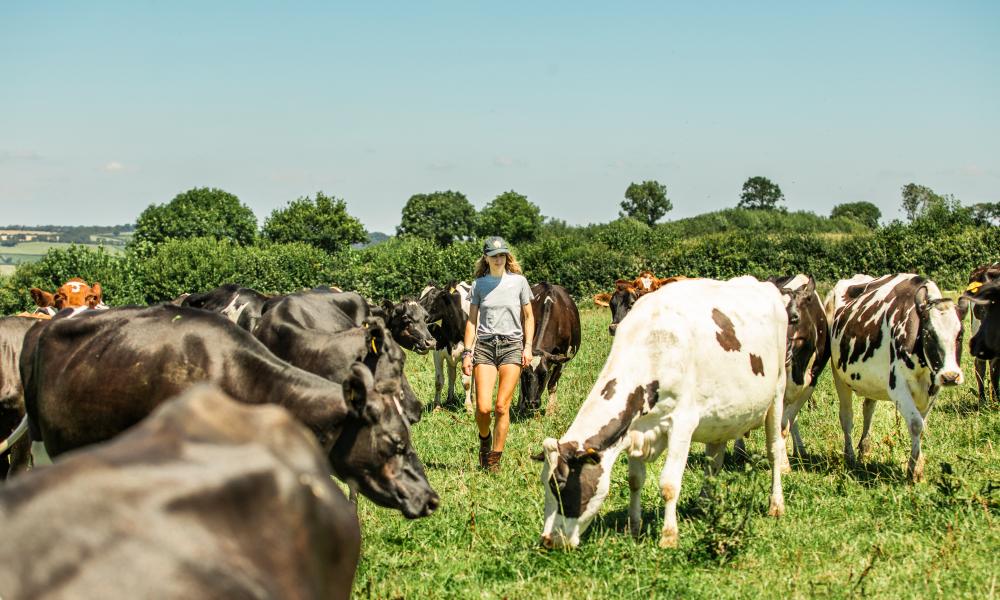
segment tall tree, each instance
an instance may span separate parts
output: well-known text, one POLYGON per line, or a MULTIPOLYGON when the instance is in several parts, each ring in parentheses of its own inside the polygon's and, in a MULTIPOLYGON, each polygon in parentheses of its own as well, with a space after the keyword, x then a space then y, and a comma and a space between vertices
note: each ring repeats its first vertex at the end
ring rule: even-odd
POLYGON ((436 241, 440 246, 446 246, 457 240, 467 239, 474 233, 476 222, 476 211, 464 194, 449 190, 411 196, 402 210, 401 222, 397 229, 397 235, 410 235, 436 241))
POLYGON ((672 203, 668 198, 666 187, 662 184, 654 180, 648 180, 638 184, 633 182, 628 187, 625 193, 625 199, 620 205, 622 209, 620 216, 634 218, 651 226, 673 208, 672 203))
POLYGON ((541 227, 543 220, 539 207, 529 201, 526 196, 517 193, 512 190, 498 195, 480 211, 476 231, 480 237, 498 235, 504 238, 510 243, 515 244, 534 240, 537 236, 541 227))
POLYGON ((1000 225, 1000 202, 987 203, 978 203, 969 208, 973 222, 978 225, 1000 225))
POLYGON ((303 197, 290 202, 286 207, 274 210, 266 220, 262 229, 262 234, 266 239, 280 243, 302 241, 331 253, 339 252, 351 244, 366 241, 367 235, 362 223, 354 217, 348 214, 344 200, 328 196, 321 191, 316 194, 315 200, 309 197, 303 197))
POLYGON ((210 188, 194 188, 178 195, 168 203, 160 205, 150 205, 140 215, 137 221, 133 241, 134 245, 157 244, 166 240, 199 237, 211 237, 231 240, 244 245, 252 243, 256 235, 257 223, 254 213, 234 195, 220 189, 210 188))
POLYGON ((935 204, 939 204, 943 201, 943 197, 938 195, 928 187, 912 183, 903 186, 901 191, 902 201, 902 207, 909 221, 913 221, 927 213, 930 208, 935 204))
POLYGON ((785 199, 779 186, 764 176, 755 176, 748 179, 743 185, 738 208, 742 208, 758 210, 774 210, 778 208, 777 204, 785 199))
POLYGON ((831 212, 831 218, 846 217, 853 219, 873 229, 879 227, 879 220, 882 216, 879 208, 871 202, 860 201, 862 202, 846 203, 835 206, 831 212))

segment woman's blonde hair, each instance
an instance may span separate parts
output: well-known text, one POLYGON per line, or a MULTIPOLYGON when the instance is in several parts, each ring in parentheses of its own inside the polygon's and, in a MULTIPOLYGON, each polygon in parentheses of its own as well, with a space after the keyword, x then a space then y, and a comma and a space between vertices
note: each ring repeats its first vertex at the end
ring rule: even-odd
MULTIPOLYGON (((489 262, 487 257, 484 253, 477 261, 474 268, 474 280, 484 276, 490 272, 489 262)), ((518 274, 522 274, 522 268, 512 253, 507 252, 506 259, 505 270, 510 273, 518 274)))

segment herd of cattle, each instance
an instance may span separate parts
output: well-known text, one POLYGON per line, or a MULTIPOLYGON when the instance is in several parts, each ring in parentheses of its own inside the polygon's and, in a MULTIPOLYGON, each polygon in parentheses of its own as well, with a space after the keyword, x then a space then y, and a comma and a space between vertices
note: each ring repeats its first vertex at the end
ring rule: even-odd
MULTIPOLYGON (((330 472, 355 492, 413 519, 430 515, 440 503, 411 444, 411 430, 425 410, 405 377, 405 349, 435 356, 435 406, 458 403, 454 386, 468 312, 468 283, 430 285, 417 297, 373 305, 359 294, 326 287, 273 297, 233 284, 146 307, 105 307, 100 286, 74 278, 53 293, 31 289, 38 312, 0 319, 0 478, 19 474, 0 487, 0 525, 13 541, 0 550, 0 596, 31 596, 46 587, 105 590, 121 556, 145 565, 105 595, 121 595, 157 585, 186 595, 348 597, 360 550, 357 517, 327 476, 330 472), (72 452, 53 465, 24 476, 34 463, 72 452), (60 528, 58 539, 33 534, 42 526, 60 528)), ((784 514, 781 474, 790 470, 784 439, 790 432, 796 456, 806 452, 795 421, 828 362, 839 398, 845 460, 853 464, 853 394, 863 398, 863 431, 856 448, 862 458, 870 448, 869 429, 877 400, 892 401, 907 424, 912 442, 908 473, 915 480, 922 478, 921 432, 939 389, 964 383, 960 365, 964 317, 972 305, 972 341, 980 397, 998 389, 1000 262, 976 268, 958 300, 946 299, 933 281, 911 274, 842 279, 822 301, 812 278, 801 274, 762 281, 746 276, 724 281, 678 277, 659 279, 647 271, 593 300, 611 310, 611 352, 575 419, 562 437, 544 439, 540 454, 545 500, 542 544, 547 547, 575 547, 609 492, 612 467, 622 451, 627 451, 631 530, 641 530, 640 494, 648 463, 667 453, 658 484, 666 507, 661 546, 678 544, 676 505, 691 442, 705 443, 709 472, 720 468, 727 443, 764 424, 772 475, 770 514, 784 514)), ((580 349, 581 327, 576 305, 563 287, 542 282, 532 287, 535 319, 534 362, 522 372, 519 411, 539 412, 545 391, 551 411, 563 368, 580 349)), ((471 408, 473 385, 463 377, 466 408, 471 408)))

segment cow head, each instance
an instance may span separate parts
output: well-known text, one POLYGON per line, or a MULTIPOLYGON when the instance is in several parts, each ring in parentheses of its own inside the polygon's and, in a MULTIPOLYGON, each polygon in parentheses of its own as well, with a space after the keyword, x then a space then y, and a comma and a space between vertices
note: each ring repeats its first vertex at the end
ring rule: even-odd
POLYGON ((609 334, 614 335, 619 324, 625 317, 643 292, 635 285, 634 281, 620 280, 616 280, 616 288, 614 293, 612 293, 608 301, 612 316, 612 320, 609 326, 609 334))
POLYGON ((971 286, 969 290, 964 293, 961 299, 976 305, 974 309, 979 323, 978 329, 970 342, 970 350, 975 358, 983 360, 992 360, 1000 357, 1000 309, 998 309, 998 300, 1000 300, 1000 276, 984 284, 971 286))
POLYGON ((618 454, 617 447, 600 452, 590 448, 581 448, 577 442, 559 443, 554 437, 543 440, 543 451, 531 458, 543 462, 541 479, 545 492, 544 518, 541 544, 547 548, 577 547, 581 537, 595 517, 609 490, 611 471, 618 454))
MULTIPOLYGON (((424 289, 420 298, 420 303, 428 313, 427 321, 431 324, 429 329, 437 340, 452 340, 456 343, 463 339, 466 317, 462 307, 462 298, 457 281, 453 281, 442 287, 433 284, 424 289)), ((443 344, 438 342, 437 349, 444 349, 443 344)))
POLYGON ((383 301, 381 308, 385 315, 386 322, 395 340, 402 346, 419 354, 425 354, 436 347, 436 342, 428 328, 429 312, 415 300, 404 298, 400 303, 394 304, 388 300, 383 301))
POLYGON ((914 298, 915 309, 919 320, 918 338, 922 357, 932 372, 934 386, 951 386, 963 384, 964 378, 960 365, 963 330, 962 323, 968 304, 962 301, 958 303, 946 298, 929 299, 927 284, 923 284, 916 290, 914 298))
POLYGON ((420 421, 422 414, 422 406, 405 376, 405 352, 393 339, 382 317, 370 316, 364 320, 363 325, 366 337, 367 352, 364 362, 377 383, 389 381, 397 383, 397 398, 410 424, 420 421))
POLYGON ((521 411, 537 412, 540 408, 542 391, 547 387, 554 366, 569 361, 573 355, 555 355, 539 349, 534 349, 532 362, 521 371, 520 386, 520 398, 519 407, 521 411))
POLYGON ((400 393, 398 381, 374 381, 370 372, 362 363, 355 363, 343 385, 344 398, 349 408, 348 420, 328 456, 336 475, 379 505, 400 510, 409 519, 430 515, 437 507, 440 499, 427 480, 424 469, 411 444, 409 424, 397 399, 400 393))
POLYGON ((74 308, 85 307, 93 309, 102 304, 102 289, 100 283, 94 283, 92 287, 80 278, 72 278, 57 289, 54 294, 37 288, 31 288, 30 293, 37 306, 41 308, 53 307, 57 311, 67 308, 74 308))
POLYGON ((815 300, 815 280, 810 275, 806 284, 795 288, 779 288, 782 298, 785 303, 789 326, 793 327, 799 323, 802 314, 806 309, 809 303, 815 300))

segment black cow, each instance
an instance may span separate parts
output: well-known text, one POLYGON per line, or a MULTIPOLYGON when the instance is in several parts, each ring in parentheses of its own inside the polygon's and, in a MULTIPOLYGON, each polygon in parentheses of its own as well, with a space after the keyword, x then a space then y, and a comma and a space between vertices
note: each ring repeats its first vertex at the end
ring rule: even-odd
POLYGON ((394 304, 389 300, 383 300, 382 304, 372 308, 372 314, 383 318, 395 341, 403 347, 422 355, 426 354, 436 347, 436 340, 428 328, 429 318, 429 313, 418 301, 411 298, 404 298, 399 302, 394 304))
MULTIPOLYGON (((0 439, 8 438, 22 421, 25 413, 23 390, 18 365, 25 334, 39 320, 20 317, 0 317, 0 439)), ((0 481, 8 476, 8 459, 10 474, 25 470, 31 465, 30 440, 24 436, 10 448, 4 448, 0 455, 0 481)))
MULTIPOLYGON (((975 350, 971 350, 974 357, 974 364, 979 397, 981 403, 986 402, 988 396, 986 383, 988 366, 991 394, 996 399, 1000 399, 1000 360, 997 356, 996 348, 1000 348, 1000 339, 995 339, 993 345, 994 350, 991 358, 981 358, 975 350)), ((965 296, 974 300, 981 297, 985 298, 991 295, 995 297, 995 286, 986 290, 986 294, 980 296, 979 291, 987 284, 1000 280, 1000 261, 990 264, 985 264, 978 267, 970 274, 969 287, 965 296)), ((990 309, 990 304, 976 304, 972 311, 972 335, 974 340, 982 327, 987 314, 990 309)), ((989 345, 981 342, 980 352, 986 350, 989 345)), ((993 325, 993 329, 997 329, 998 325, 993 325)), ((992 320, 997 323, 995 316, 992 320)), ((994 338, 999 334, 993 333, 994 338)))
POLYGON ((252 333, 255 329, 261 317, 263 307, 269 297, 252 289, 243 287, 237 284, 230 283, 206 292, 190 294, 181 300, 180 305, 187 307, 198 308, 221 314, 242 328, 252 333))
MULTIPOLYGON (((470 307, 469 296, 471 286, 465 282, 451 281, 443 287, 433 283, 427 286, 420 294, 420 303, 428 313, 429 329, 436 341, 436 346, 433 356, 435 371, 435 407, 441 406, 441 393, 445 386, 444 368, 447 361, 448 370, 446 402, 450 405, 455 403, 454 385, 457 370, 461 362, 461 354, 464 349, 464 335, 470 307)), ((462 375, 462 381, 465 392, 465 406, 468 411, 472 412, 472 378, 462 375)))
POLYGON ((566 289, 558 285, 542 282, 531 287, 533 297, 531 303, 536 324, 532 352, 534 356, 531 364, 522 370, 520 384, 520 396, 519 411, 523 414, 540 410, 542 390, 547 388, 549 396, 546 413, 555 407, 558 382, 564 366, 579 350, 581 338, 581 327, 578 309, 566 289))
POLYGON ((782 434, 787 436, 790 430, 793 438, 795 455, 802 457, 805 453, 805 448, 798 431, 796 417, 799 411, 811 397, 819 378, 830 357, 829 329, 823 304, 815 290, 815 280, 810 276, 799 274, 791 276, 768 278, 781 291, 789 317, 788 326, 788 377, 784 395, 784 403, 782 423, 782 434))
POLYGON ((254 333, 255 337, 280 358, 300 368, 335 382, 343 382, 355 361, 362 361, 368 366, 377 382, 386 381, 395 382, 401 395, 398 399, 411 425, 421 419, 422 406, 405 377, 405 353, 393 340, 383 320, 369 314, 367 302, 356 292, 335 293, 323 290, 314 290, 275 297, 268 301, 262 309, 263 314, 254 333))
POLYGON ((160 404, 198 382, 211 382, 236 399, 247 404, 273 403, 285 407, 315 434, 335 474, 378 504, 399 509, 410 519, 430 514, 438 505, 438 497, 428 484, 422 466, 410 443, 409 424, 398 407, 399 383, 389 380, 374 381, 368 368, 357 362, 341 385, 281 361, 251 335, 215 313, 165 304, 146 308, 131 307, 84 313, 71 318, 57 317, 27 333, 20 363, 29 429, 33 441, 42 441, 51 457, 86 445, 107 440, 143 419, 160 404))
POLYGON ((54 465, 17 478, 0 489, 0 524, 6 543, 0 546, 0 590, 8 598, 299 598, 304 599, 349 598, 360 552, 360 530, 354 510, 328 476, 326 460, 310 434, 280 407, 239 405, 211 386, 195 386, 182 396, 165 403, 139 425, 109 442, 76 452, 54 465))

